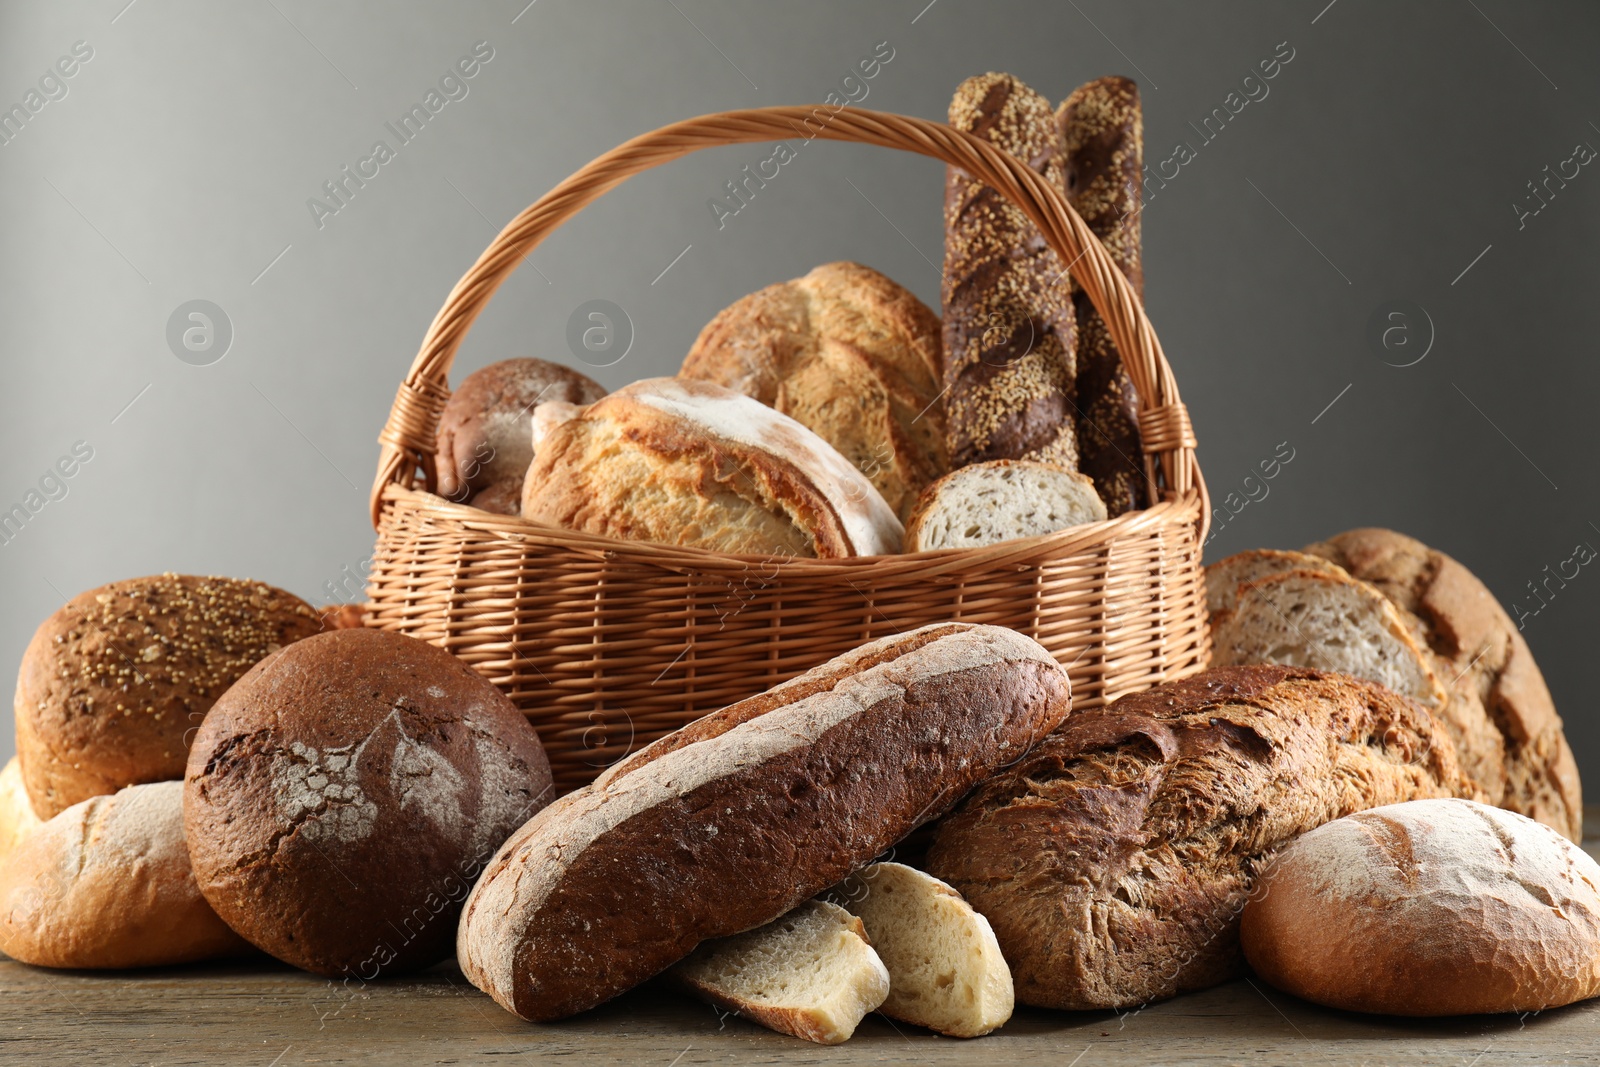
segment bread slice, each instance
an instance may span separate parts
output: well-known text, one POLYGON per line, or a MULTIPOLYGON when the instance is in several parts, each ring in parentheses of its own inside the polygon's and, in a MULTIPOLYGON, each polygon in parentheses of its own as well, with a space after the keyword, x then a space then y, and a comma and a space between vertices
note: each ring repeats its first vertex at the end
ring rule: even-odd
POLYGON ((839 1044, 849 1039, 864 1016, 882 1004, 890 992, 890 973, 868 940, 862 920, 835 904, 811 899, 773 922, 744 933, 706 942, 668 972, 668 980, 715 1005, 732 1010, 773 1030, 822 1044, 839 1044))
POLYGON ((834 895, 866 925, 866 932, 888 969, 891 990, 879 1009, 883 1014, 953 1037, 977 1037, 999 1028, 1011 1017, 1015 1001, 1011 974, 990 924, 952 887, 928 874, 899 863, 885 862, 871 865, 842 883, 834 895))
POLYGON ((1267 549, 1256 549, 1235 554, 1205 568, 1208 610, 1214 626, 1236 606, 1238 588, 1248 583, 1293 570, 1314 571, 1345 576, 1345 570, 1326 558, 1302 552, 1267 549))
POLYGON ((1236 608, 1213 627, 1212 666, 1263 664, 1309 667, 1367 679, 1437 710, 1444 705, 1445 691, 1426 652, 1419 647, 1408 626, 1387 599, 1372 586, 1347 576, 1295 569, 1238 586, 1236 608))
POLYGON ((997 460, 968 465, 944 476, 924 490, 907 525, 905 545, 908 552, 948 548, 969 548, 1054 532, 1074 525, 1105 520, 1108 514, 1089 477, 1052 464, 1025 460, 997 460))

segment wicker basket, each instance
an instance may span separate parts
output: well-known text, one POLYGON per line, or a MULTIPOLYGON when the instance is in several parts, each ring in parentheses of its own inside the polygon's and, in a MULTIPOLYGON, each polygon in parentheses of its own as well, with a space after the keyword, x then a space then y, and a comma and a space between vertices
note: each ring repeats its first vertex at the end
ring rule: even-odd
POLYGON ((818 125, 812 107, 777 107, 716 114, 681 122, 635 138, 584 167, 511 221, 454 288, 425 337, 380 438, 383 449, 371 503, 378 536, 370 579, 368 624, 423 638, 458 655, 500 686, 525 711, 545 742, 561 791, 579 787, 625 754, 710 711, 769 687, 867 640, 936 621, 956 619, 1010 626, 1038 640, 1069 668, 1076 707, 1092 706, 1201 669, 1209 657, 1200 557, 1209 511, 1189 420, 1153 330, 1123 276, 1065 199, 1035 172, 977 138, 926 120, 847 108, 824 123, 814 136, 914 151, 962 168, 996 188, 1034 220, 1102 314, 1142 400, 1140 422, 1153 507, 1112 520, 985 548, 842 560, 764 559, 574 533, 453 504, 428 491, 436 485, 434 438, 454 355, 479 311, 528 252, 566 219, 631 175, 704 147, 791 138, 818 125))

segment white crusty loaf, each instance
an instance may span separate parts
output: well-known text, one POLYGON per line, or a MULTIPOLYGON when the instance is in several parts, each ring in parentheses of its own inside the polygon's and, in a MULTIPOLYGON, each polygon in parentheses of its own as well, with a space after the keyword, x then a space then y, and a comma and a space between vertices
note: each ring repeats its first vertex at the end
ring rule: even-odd
POLYGON ((1349 1010, 1421 1016, 1543 1010, 1600 995, 1600 864, 1554 830, 1515 813, 1462 799, 1429 799, 1375 808, 1324 824, 1288 844, 1267 867, 1242 915, 1241 940, 1247 959, 1262 977, 1284 991, 1314 1002, 1349 1010))
POLYGON ((1445 690, 1426 651, 1420 647, 1403 618, 1382 594, 1366 583, 1338 574, 1296 570, 1271 575, 1236 588, 1236 605, 1213 628, 1212 666, 1267 664, 1308 667, 1345 674, 1377 683, 1438 711, 1445 703, 1445 690))
POLYGON ((18 759, 14 756, 0 772, 0 866, 4 865, 8 856, 16 846, 43 823, 34 811, 27 794, 18 759))
POLYGON ((669 972, 669 980, 711 1003, 783 1033, 822 1044, 839 1044, 849 1039, 864 1016, 882 1004, 890 989, 890 974, 868 940, 861 920, 835 904, 811 899, 773 922, 744 933, 703 943, 669 972))
POLYGON ((545 431, 525 481, 522 514, 528 520, 613 537, 701 547, 721 552, 832 558, 898 552, 904 527, 869 479, 824 440, 798 422, 732 390, 706 382, 659 377, 636 382, 583 409, 545 431))
POLYGON ((704 717, 609 768, 593 784, 559 799, 523 826, 499 849, 467 901, 457 939, 458 961, 468 979, 522 1018, 545 1022, 586 1010, 665 970, 705 940, 732 935, 771 921, 852 873, 921 824, 937 817, 986 776, 1020 757, 1065 718, 1070 697, 1067 674, 1042 646, 1018 633, 997 627, 946 622, 871 642, 772 689, 704 717))
POLYGON ((889 970, 890 992, 880 1009, 885 1015, 954 1037, 970 1038, 986 1034, 1003 1025, 1013 1015, 1014 995, 1011 973, 988 920, 974 910, 956 890, 933 876, 899 863, 881 861, 849 877, 834 895, 865 924, 867 935, 889 970))
POLYGON ((1302 552, 1268 549, 1257 549, 1241 552, 1207 566, 1204 573, 1206 584, 1208 613, 1214 628, 1236 607, 1239 589, 1245 585, 1293 570, 1315 571, 1349 577, 1343 568, 1321 557, 1302 552))
POLYGON ((947 548, 970 548, 1054 532, 1068 527, 1107 519, 1107 509, 1088 477, 1053 464, 1018 460, 998 460, 971 464, 942 477, 924 490, 906 527, 905 546, 908 553, 947 548))
POLYGON ((113 795, 95 797, 73 805, 32 831, 0 866, 0 951, 25 963, 47 967, 112 969, 176 964, 245 953, 250 947, 218 918, 200 894, 191 870, 182 820, 182 781, 129 786, 113 795))

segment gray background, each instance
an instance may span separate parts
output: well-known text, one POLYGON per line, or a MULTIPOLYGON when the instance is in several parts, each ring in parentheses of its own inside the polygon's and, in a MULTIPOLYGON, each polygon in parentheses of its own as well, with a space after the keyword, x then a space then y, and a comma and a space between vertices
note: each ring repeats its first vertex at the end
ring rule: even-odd
MULTIPOLYGON (((1447 3, 961 3, 954 0, 811 4, 525 2, 44 1, 0 5, 0 104, 10 106, 80 39, 95 55, 0 153, 0 511, 18 503, 78 440, 95 455, 1 552, 0 665, 14 667, 36 625, 80 589, 161 570, 258 576, 318 602, 370 552, 367 494, 392 393, 449 288, 504 221, 581 164, 632 135, 685 116, 738 107, 818 101, 881 40, 894 47, 862 106, 942 119, 951 89, 970 74, 1006 69, 1056 100, 1092 76, 1123 72, 1142 82, 1149 162, 1187 141, 1198 152, 1144 214, 1148 305, 1194 415, 1205 471, 1220 500, 1286 441, 1295 458, 1210 543, 1209 558, 1256 545, 1295 546, 1361 523, 1394 526, 1451 553, 1478 573, 1506 606, 1538 607, 1526 585, 1600 537, 1593 441, 1600 303, 1594 298, 1600 167, 1586 167, 1521 227, 1513 204, 1582 140, 1600 147, 1600 9, 1588 4, 1464 0, 1447 3), (305 202, 356 160, 478 40, 495 54, 455 100, 319 230, 305 202), (179 361, 164 336, 170 313, 192 298, 219 304, 234 326, 231 350, 209 367, 179 361), (1283 41, 1295 58, 1210 144, 1193 128, 1283 41), (1420 363, 1427 327, 1413 311, 1410 348, 1385 351, 1366 337, 1374 312, 1395 299, 1422 306, 1437 337, 1420 363)), ((703 322, 745 292, 845 257, 873 265, 937 304, 942 168, 917 156, 818 142, 719 232, 706 202, 770 145, 708 151, 629 182, 565 227, 501 291, 464 346, 460 369, 519 354, 567 360, 566 320, 579 303, 604 298, 625 307, 637 335, 625 360, 592 373, 608 386, 673 371, 703 322)), ((1600 725, 1589 698, 1600 575, 1588 566, 1525 624, 1589 779, 1600 781, 1600 725)))

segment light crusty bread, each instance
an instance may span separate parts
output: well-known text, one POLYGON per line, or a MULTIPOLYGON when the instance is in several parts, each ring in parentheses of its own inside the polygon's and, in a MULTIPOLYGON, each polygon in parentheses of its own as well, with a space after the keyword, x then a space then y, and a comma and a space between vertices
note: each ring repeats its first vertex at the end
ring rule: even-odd
POLYGON ((823 1044, 839 1044, 849 1039, 864 1016, 882 1004, 890 989, 890 974, 869 941, 861 920, 835 904, 811 899, 773 922, 744 933, 705 942, 668 972, 669 980, 711 1003, 782 1033, 823 1044))
POLYGON ((1213 666, 1230 666, 1269 663, 1308 667, 1346 674, 1379 684, 1436 710, 1445 705, 1445 691, 1429 657, 1390 602, 1372 586, 1343 575, 1307 571, 1287 571, 1238 587, 1236 608, 1213 628, 1213 666))
POLYGON ((1325 822, 1367 807, 1429 797, 1476 794, 1459 772, 1449 737, 1424 708, 1389 691, 1354 679, 1289 666, 1219 668, 1075 714, 1024 758, 989 779, 936 828, 925 867, 955 887, 991 923, 1014 976, 1017 1000, 1034 1006, 1073 1009, 1127 1008, 1220 983, 1242 972, 1237 920, 1260 864, 1287 841, 1325 822))
POLYGON ((700 334, 683 363, 679 376, 715 382, 754 398, 799 421, 825 439, 870 479, 903 522, 924 486, 948 470, 944 439, 939 318, 910 292, 878 272, 856 263, 840 262, 817 267, 799 279, 767 287, 736 302, 717 315, 700 334))
POLYGON ((901 523, 869 480, 826 442, 798 422, 746 396, 708 382, 658 377, 633 383, 547 430, 526 478, 522 515, 532 521, 614 537, 701 547, 729 553, 830 557, 897 553, 904 532, 901 523))
POLYGON ((1288 844, 1268 866, 1241 919, 1243 951, 1258 974, 1277 987, 1307 1000, 1341 1009, 1417 1016, 1538 1011, 1600 995, 1600 864, 1554 830, 1515 813, 1464 800, 1435 799, 1379 807, 1325 824, 1288 844))
POLYGON ((1523 636, 1491 592, 1458 561, 1415 540, 1389 530, 1370 528, 1347 531, 1305 550, 1339 564, 1356 577, 1371 583, 1393 602, 1410 624, 1420 643, 1438 659, 1436 669, 1451 693, 1442 717, 1456 739, 1464 770, 1477 780, 1492 802, 1551 826, 1577 841, 1582 833, 1582 794, 1578 771, 1549 690, 1523 636))
POLYGON ((550 1021, 590 1008, 664 970, 707 939, 728 936, 771 921, 864 865, 925 821, 935 818, 995 769, 1016 759, 1064 718, 1070 694, 1066 671, 1035 641, 998 627, 949 622, 874 641, 756 696, 702 718, 610 768, 591 785, 561 798, 518 830, 497 854, 469 896, 457 940, 458 961, 467 978, 509 1010, 529 1020, 550 1021))
POLYGON ((33 809, 23 782, 18 761, 14 756, 0 772, 0 866, 4 865, 7 857, 15 847, 42 823, 33 809))
POLYGON ((176 964, 248 952, 248 945, 219 919, 200 894, 191 871, 182 822, 182 783, 174 781, 128 787, 109 797, 100 795, 72 806, 33 830, 0 865, 0 951, 22 962, 47 967, 110 969, 176 964))
POLYGON ((923 872, 899 863, 880 861, 849 877, 833 895, 865 924, 867 935, 887 967, 891 988, 880 1009, 886 1015, 954 1037, 977 1037, 1001 1027, 1013 1014, 1014 996, 1011 974, 989 922, 947 884, 923 872))
POLYGON ((925 489, 906 528, 905 549, 910 552, 989 545, 1008 540, 1039 535, 1107 518, 1106 508, 1088 477, 1055 465, 1031 461, 1000 460, 968 465, 948 474, 925 489))
POLYGON ((1299 570, 1346 575, 1341 567, 1321 557, 1302 552, 1267 549, 1256 549, 1238 553, 1205 567, 1207 604, 1212 626, 1217 626, 1236 607, 1239 587, 1274 575, 1299 570))

